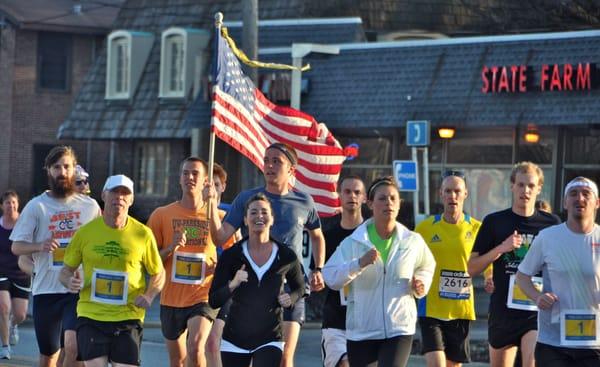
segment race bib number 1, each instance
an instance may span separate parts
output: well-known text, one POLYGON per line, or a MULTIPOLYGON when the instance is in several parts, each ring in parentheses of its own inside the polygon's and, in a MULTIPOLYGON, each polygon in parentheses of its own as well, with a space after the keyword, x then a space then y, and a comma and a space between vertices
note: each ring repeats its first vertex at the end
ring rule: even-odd
POLYGON ((51 259, 50 264, 51 270, 59 270, 63 267, 65 254, 67 245, 68 245, 70 240, 68 238, 67 240, 61 241, 59 243, 59 247, 54 250, 50 255, 51 259))
POLYGON ((192 253, 178 252, 176 251, 173 256, 173 262, 171 276, 171 281, 178 283, 189 284, 202 284, 204 281, 206 264, 205 260, 206 258, 204 253, 192 253))
POLYGON ((586 310, 562 310, 560 317, 561 345, 566 346, 592 346, 596 347, 600 346, 600 342, 599 338, 600 334, 600 330, 598 320, 599 313, 597 312, 586 310))
MULTIPOLYGON (((537 311, 538 309, 534 301, 528 298, 518 285, 516 283, 516 274, 511 274, 509 281, 509 289, 507 301, 507 307, 513 309, 525 310, 530 311, 537 311)), ((532 281, 536 289, 541 292, 543 287, 543 281, 541 277, 531 277, 532 281)))
POLYGON ((94 269, 91 281, 91 301, 101 303, 115 305, 123 305, 127 304, 128 286, 128 274, 125 272, 113 271, 98 269, 94 269))
POLYGON ((446 270, 441 270, 439 284, 439 294, 440 298, 453 299, 457 300, 464 299, 469 299, 471 290, 471 278, 468 273, 460 271, 446 270))

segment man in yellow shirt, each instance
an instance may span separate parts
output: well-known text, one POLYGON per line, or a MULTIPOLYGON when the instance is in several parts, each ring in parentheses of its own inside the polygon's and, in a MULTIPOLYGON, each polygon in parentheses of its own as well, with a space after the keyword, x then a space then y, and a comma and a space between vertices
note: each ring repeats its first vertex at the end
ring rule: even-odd
POLYGON ((463 172, 457 171, 448 171, 444 173, 440 194, 445 212, 425 219, 414 230, 423 236, 435 258, 436 267, 431 288, 427 296, 419 300, 418 310, 419 322, 421 328, 423 349, 428 367, 441 366, 459 366, 470 361, 469 332, 471 320, 475 320, 473 288, 467 269, 467 262, 473 246, 476 235, 481 223, 473 218, 463 213, 464 202, 468 194, 463 172))
POLYGON ((81 293, 77 306, 77 338, 79 349, 79 356, 87 365, 105 366, 118 364, 122 366, 136 366, 140 364, 140 352, 142 332, 142 323, 147 309, 164 284, 164 271, 154 236, 149 228, 128 215, 128 211, 133 202, 133 181, 124 175, 117 175, 108 177, 101 196, 105 204, 102 216, 81 227, 69 243, 64 258, 64 264, 60 274, 60 281, 71 293, 81 293), (78 268, 81 264, 83 268, 83 278, 78 268), (151 277, 146 282, 146 273, 151 277))

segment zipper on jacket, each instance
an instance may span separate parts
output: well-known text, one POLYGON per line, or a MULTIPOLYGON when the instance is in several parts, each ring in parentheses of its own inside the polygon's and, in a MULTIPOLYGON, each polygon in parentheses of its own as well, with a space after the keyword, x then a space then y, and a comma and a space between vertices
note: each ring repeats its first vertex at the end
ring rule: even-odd
POLYGON ((382 295, 382 313, 384 332, 384 338, 387 339, 387 335, 386 314, 385 296, 386 284, 386 265, 383 261, 383 259, 380 260, 382 260, 383 268, 383 274, 382 295))

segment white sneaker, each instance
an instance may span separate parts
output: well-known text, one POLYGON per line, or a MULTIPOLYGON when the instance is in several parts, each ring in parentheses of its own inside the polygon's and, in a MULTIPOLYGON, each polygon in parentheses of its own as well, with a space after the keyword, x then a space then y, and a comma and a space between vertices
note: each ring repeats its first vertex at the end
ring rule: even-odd
POLYGON ((12 325, 11 323, 9 339, 9 344, 13 346, 15 346, 19 341, 19 334, 18 325, 12 325))
POLYGON ((10 346, 4 346, 0 347, 0 359, 11 359, 10 352, 10 346))

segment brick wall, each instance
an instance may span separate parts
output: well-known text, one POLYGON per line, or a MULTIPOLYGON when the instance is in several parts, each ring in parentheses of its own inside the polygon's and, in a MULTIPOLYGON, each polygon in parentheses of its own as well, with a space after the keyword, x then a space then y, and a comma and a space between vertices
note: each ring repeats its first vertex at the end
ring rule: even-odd
MULTIPOLYGON (((68 141, 58 142, 56 138, 57 130, 69 111, 74 98, 77 94, 85 76, 92 63, 93 50, 96 45, 95 36, 85 36, 73 35, 72 52, 72 66, 70 72, 70 86, 67 91, 59 91, 40 89, 37 85, 37 48, 38 32, 32 31, 16 30, 14 40, 14 53, 12 67, 13 72, 12 89, 12 98, 7 100, 12 104, 12 114, 6 125, 10 133, 10 140, 9 151, 2 155, 9 162, 8 166, 1 167, 9 172, 8 179, 4 182, 0 181, 0 185, 16 188, 23 197, 23 203, 37 193, 33 191, 35 186, 34 180, 35 172, 42 169, 40 162, 34 162, 34 144, 40 144, 54 145, 59 143, 72 145, 78 154, 81 162, 85 164, 86 141, 68 141)), ((37 185, 45 185, 44 181, 37 185)))
POLYGON ((8 24, 4 29, 0 29, 0 128, 2 132, 0 135, 0 190, 3 191, 9 187, 10 167, 10 160, 8 159, 10 150, 12 113, 12 94, 14 49, 15 43, 15 30, 8 24))

